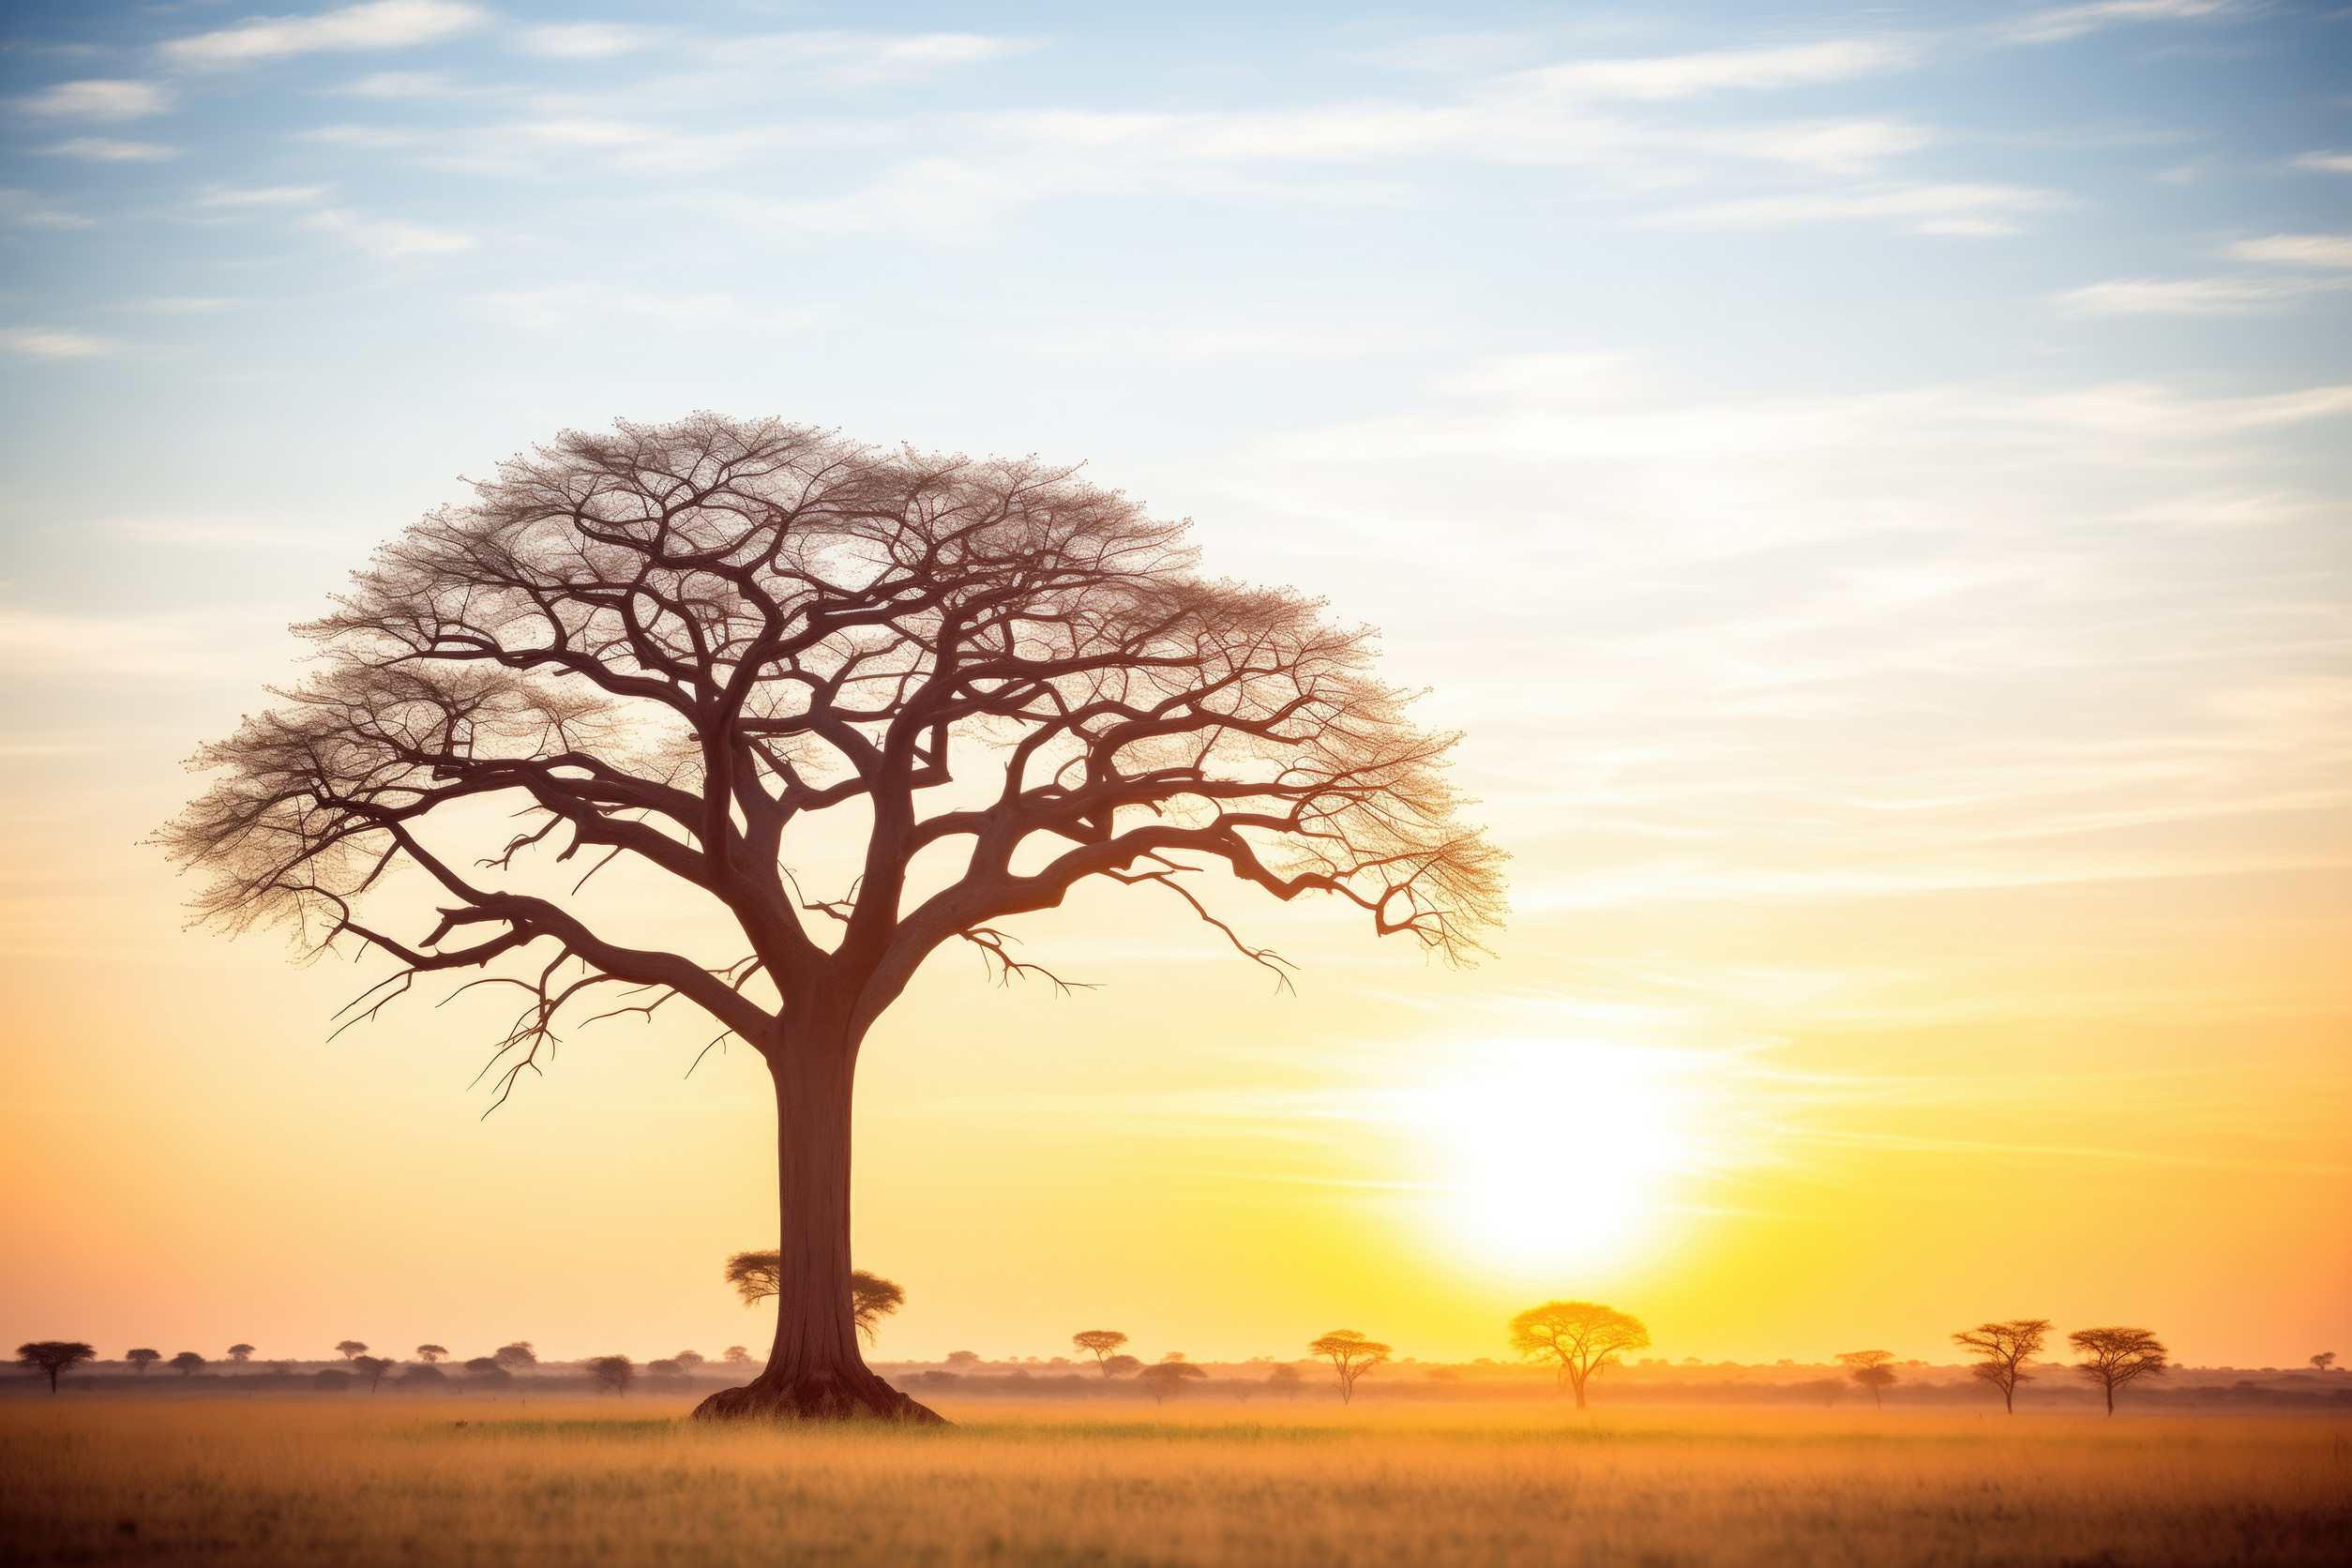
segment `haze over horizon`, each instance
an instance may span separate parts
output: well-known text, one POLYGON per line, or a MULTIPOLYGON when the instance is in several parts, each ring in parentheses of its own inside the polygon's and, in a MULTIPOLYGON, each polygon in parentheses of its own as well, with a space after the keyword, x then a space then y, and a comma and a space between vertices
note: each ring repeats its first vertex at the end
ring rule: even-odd
POLYGON ((1454 973, 1326 909, 1220 896, 1217 912, 1302 965, 1293 997, 1172 906, 1098 890, 1019 927, 1025 955, 1103 988, 1060 997, 943 953, 867 1042, 859 1101, 857 1260, 908 1288, 876 1359, 1054 1354, 1097 1325, 1205 1361, 1289 1355, 1344 1324, 1424 1360, 1502 1359, 1509 1315, 1548 1296, 1606 1300, 1647 1319, 1657 1357, 1812 1362, 1863 1344, 1948 1364, 1950 1332, 1995 1317, 2151 1327, 2190 1364, 2287 1366, 2352 1344, 2352 1146, 2342 1104, 2352 1029, 2352 697, 2345 610, 2352 279, 2352 11, 2212 0, 1873 8, 1214 6, 1136 19, 1057 7, 373 3, 256 18, 228 4, 20 8, 6 25, 0 346, 8 397, 0 980, 7 995, 0 1328, 21 1337, 319 1356, 339 1337, 574 1355, 763 1343, 718 1274, 728 1252, 775 1244, 770 1103, 757 1059, 682 1017, 591 1028, 486 1119, 500 1003, 416 998, 327 1044, 335 1010, 383 972, 181 928, 188 888, 142 840, 199 787, 179 764, 298 671, 288 634, 397 531, 556 430, 720 409, 938 449, 1044 456, 1196 523, 1208 573, 1297 587, 1385 633, 1384 673, 1464 740, 1455 776, 1513 860, 1511 921, 1484 967, 1454 973))

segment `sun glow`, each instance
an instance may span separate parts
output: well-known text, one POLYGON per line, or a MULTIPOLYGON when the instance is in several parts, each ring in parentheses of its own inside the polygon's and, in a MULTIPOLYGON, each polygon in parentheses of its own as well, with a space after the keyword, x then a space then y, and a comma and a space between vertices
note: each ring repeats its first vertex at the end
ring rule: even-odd
POLYGON ((1672 1214, 1666 1204, 1675 1177, 1689 1167, 1687 1109, 1658 1064, 1658 1053, 1580 1041, 1545 1040, 1491 1046, 1469 1080, 1429 1091, 1421 1112, 1443 1174, 1440 1185, 1452 1199, 1437 1208, 1447 1239, 1490 1264, 1532 1271, 1621 1264, 1659 1244, 1672 1214))

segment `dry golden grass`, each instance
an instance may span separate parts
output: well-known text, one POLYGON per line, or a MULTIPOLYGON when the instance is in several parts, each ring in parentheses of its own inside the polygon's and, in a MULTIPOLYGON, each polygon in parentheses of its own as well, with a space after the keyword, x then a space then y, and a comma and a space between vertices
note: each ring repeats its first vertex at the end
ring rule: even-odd
POLYGON ((0 1410, 0 1560, 9 1563, 219 1561, 242 1564, 1049 1564, 1053 1565, 1564 1564, 2249 1564, 2343 1562, 2352 1554, 2352 1445, 2340 1421, 2079 1418, 1663 1410, 1597 1413, 1194 1408, 1124 1420, 1044 1409, 948 1408, 955 1429, 715 1429, 685 1423, 683 1403, 508 1405, 355 1396, 278 1402, 12 1400, 0 1410))

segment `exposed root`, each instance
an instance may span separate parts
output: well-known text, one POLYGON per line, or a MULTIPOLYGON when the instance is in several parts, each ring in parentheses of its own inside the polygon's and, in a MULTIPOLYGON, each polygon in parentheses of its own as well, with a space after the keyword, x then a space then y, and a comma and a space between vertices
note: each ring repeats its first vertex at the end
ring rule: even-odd
POLYGON ((746 1386, 712 1394, 692 1413, 697 1421, 838 1421, 879 1420, 912 1425, 947 1425, 945 1419, 869 1372, 853 1375, 820 1370, 771 1381, 765 1375, 746 1386))

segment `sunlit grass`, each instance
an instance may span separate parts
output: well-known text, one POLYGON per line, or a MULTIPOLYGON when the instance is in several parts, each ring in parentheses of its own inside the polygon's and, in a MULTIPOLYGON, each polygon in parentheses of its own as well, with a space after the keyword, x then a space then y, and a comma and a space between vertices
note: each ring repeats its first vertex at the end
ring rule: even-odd
POLYGON ((534 1405, 354 1397, 275 1401, 10 1401, 0 1412, 0 1517, 9 1563, 205 1560, 244 1563, 603 1563, 1270 1564, 2187 1563, 2333 1561, 2352 1526, 2352 1447, 2339 1421, 1659 1410, 1611 1411, 1174 1407, 1153 1418, 1104 1419, 1098 1411, 945 1406, 956 1427, 735 1428, 686 1423, 684 1402, 534 1405))

